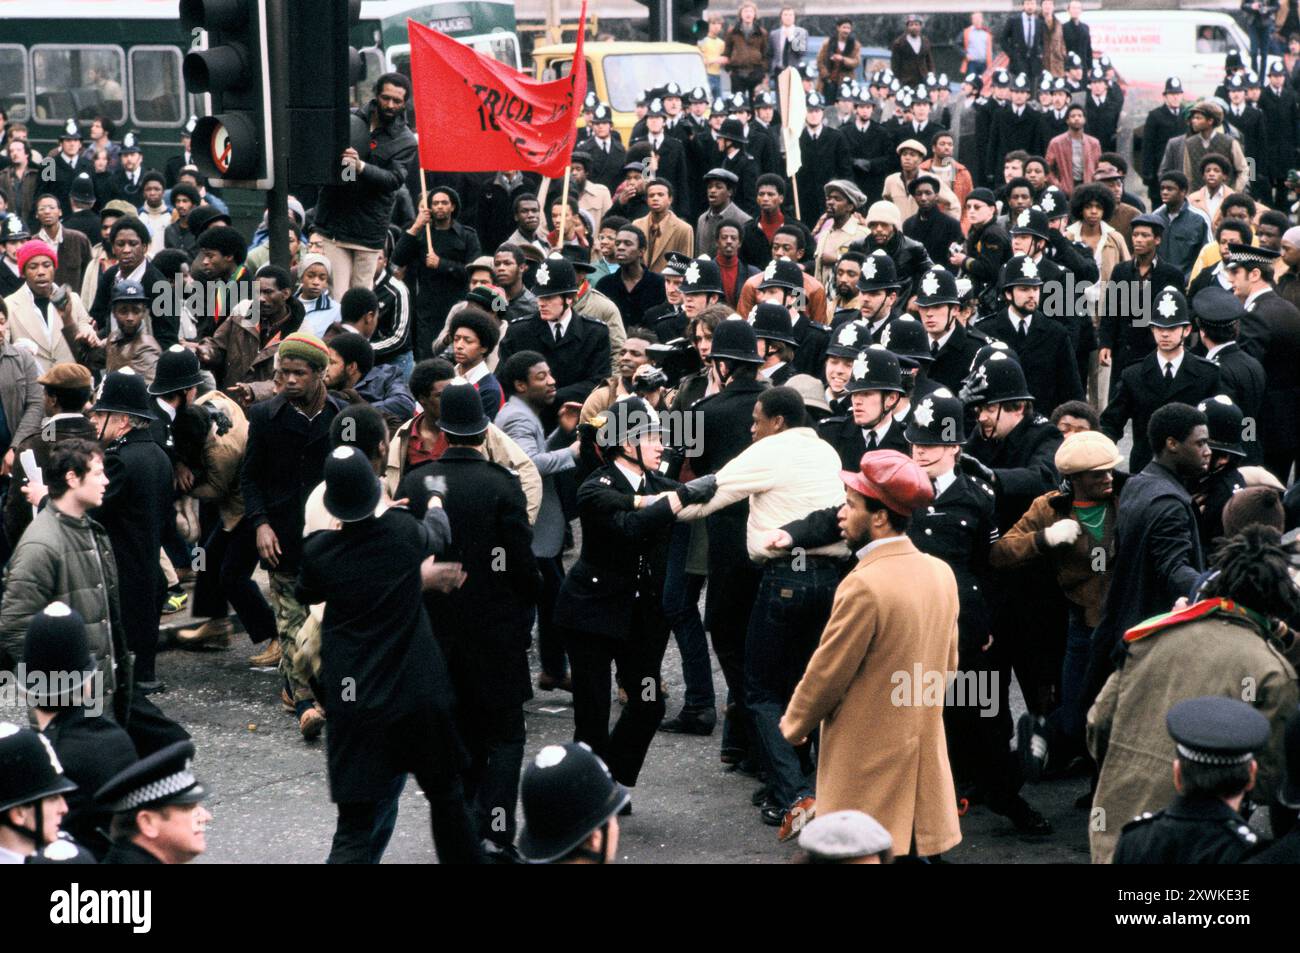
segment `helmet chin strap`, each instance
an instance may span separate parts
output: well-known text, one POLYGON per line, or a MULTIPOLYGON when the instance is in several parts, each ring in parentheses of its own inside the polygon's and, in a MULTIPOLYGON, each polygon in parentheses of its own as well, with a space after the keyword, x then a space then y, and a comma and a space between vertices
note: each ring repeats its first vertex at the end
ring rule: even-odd
POLYGON ((598 850, 591 850, 585 847, 581 847, 574 851, 577 856, 602 865, 606 863, 606 850, 609 834, 609 822, 607 819, 598 830, 600 834, 600 841, 598 850))
POLYGON ((874 429, 888 415, 896 408, 902 399, 902 395, 894 393, 894 401, 886 406, 886 401, 885 392, 879 392, 881 395, 881 411, 869 424, 859 425, 866 429, 874 429))
POLYGON ((29 828, 13 822, 9 819, 7 810, 0 814, 0 825, 7 827, 24 835, 32 841, 38 851, 44 844, 44 821, 42 800, 30 802, 35 811, 35 829, 29 828))

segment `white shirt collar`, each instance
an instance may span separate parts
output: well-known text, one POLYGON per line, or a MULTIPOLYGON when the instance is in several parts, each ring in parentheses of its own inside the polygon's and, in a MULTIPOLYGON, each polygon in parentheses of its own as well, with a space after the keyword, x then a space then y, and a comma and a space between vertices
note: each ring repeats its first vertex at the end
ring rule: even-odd
POLYGON ((857 550, 856 554, 859 560, 863 558, 874 549, 884 544, 895 542, 907 538, 901 534, 900 535, 887 537, 871 541, 863 547, 857 550))
POLYGON ((64 231, 61 222, 56 224, 57 230, 52 238, 48 237, 47 233, 42 228, 39 237, 48 243, 59 247, 64 239, 64 231))
POLYGON ((1032 325, 1032 313, 1027 315, 1022 313, 1013 305, 1008 305, 1008 316, 1014 327, 1022 323, 1027 334, 1032 325))
POLYGON ((879 423, 873 428, 861 427, 862 432, 865 443, 868 439, 868 434, 874 431, 876 435, 878 448, 883 444, 884 438, 891 426, 893 421, 892 415, 879 423))
POLYGON ((937 341, 941 350, 944 347, 956 328, 956 324, 954 321, 954 325, 938 339, 931 339, 931 341, 937 341))
POLYGON ((956 480, 956 468, 934 479, 935 491, 935 495, 936 499, 944 493, 956 480))
POLYGON ((130 280, 138 282, 142 282, 148 261, 145 257, 138 266, 128 275, 124 279, 119 275, 119 280, 130 280))
POLYGON ((177 413, 177 409, 164 401, 161 397, 155 397, 155 401, 158 407, 162 409, 171 421, 175 420, 177 413))
POLYGON ((1214 361, 1217 354, 1230 345, 1236 343, 1235 341, 1230 341, 1218 344, 1208 350, 1205 356, 1207 360, 1214 361))
POLYGON ((457 375, 462 377, 472 384, 476 384, 482 379, 490 373, 486 360, 482 360, 467 372, 462 375, 457 367, 457 375))
MULTIPOLYGON (((567 333, 567 329, 572 320, 573 315, 572 310, 568 310, 564 314, 557 322, 552 322, 553 325, 558 323, 560 330, 561 339, 567 333)), ((549 329, 553 339, 555 333, 553 329, 549 329)))
POLYGON ((26 863, 27 856, 20 854, 4 847, 0 847, 0 865, 21 865, 26 863))
POLYGON ((782 361, 770 367, 760 369, 759 374, 764 380, 769 380, 781 367, 785 366, 786 362, 782 361))
POLYGON ((1248 311, 1253 310, 1254 305, 1259 297, 1274 290, 1270 286, 1265 286, 1250 294, 1243 304, 1244 308, 1248 311))
POLYGON ((1179 356, 1171 361, 1167 359, 1157 351, 1153 352, 1158 363, 1158 368, 1162 377, 1164 376, 1165 370, 1167 364, 1172 364, 1173 374, 1176 377, 1186 355, 1186 349, 1180 350, 1179 356))
POLYGON ((628 466, 620 459, 615 461, 615 465, 633 488, 635 492, 640 492, 643 488, 644 475, 628 466))

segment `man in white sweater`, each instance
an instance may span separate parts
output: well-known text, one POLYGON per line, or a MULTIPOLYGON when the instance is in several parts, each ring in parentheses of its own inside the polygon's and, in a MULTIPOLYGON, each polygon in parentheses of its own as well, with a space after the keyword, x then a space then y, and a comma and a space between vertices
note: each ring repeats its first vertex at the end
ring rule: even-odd
POLYGON ((745 704, 752 716, 760 753, 770 781, 762 812, 764 822, 780 828, 779 839, 794 837, 814 812, 813 778, 804 773, 798 751, 785 740, 779 729, 780 718, 828 620, 836 589, 847 567, 848 547, 842 542, 791 554, 765 548, 763 541, 782 525, 821 509, 841 506, 845 498, 837 452, 809 426, 802 398, 794 389, 782 386, 763 391, 754 407, 753 444, 717 472, 717 494, 707 503, 682 508, 679 519, 698 519, 748 497, 747 547, 751 560, 764 566, 745 644, 745 704))

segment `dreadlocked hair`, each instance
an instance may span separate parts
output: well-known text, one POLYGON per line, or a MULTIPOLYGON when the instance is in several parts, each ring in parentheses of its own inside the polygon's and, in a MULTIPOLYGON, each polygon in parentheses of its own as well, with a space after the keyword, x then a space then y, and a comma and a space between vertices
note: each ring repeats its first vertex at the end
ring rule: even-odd
POLYGON ((1219 572, 1206 583, 1205 595, 1228 598, 1258 612, 1277 618, 1292 618, 1300 611, 1300 593, 1290 575, 1288 554, 1282 546, 1280 534, 1271 527, 1254 525, 1221 542, 1211 562, 1219 572))

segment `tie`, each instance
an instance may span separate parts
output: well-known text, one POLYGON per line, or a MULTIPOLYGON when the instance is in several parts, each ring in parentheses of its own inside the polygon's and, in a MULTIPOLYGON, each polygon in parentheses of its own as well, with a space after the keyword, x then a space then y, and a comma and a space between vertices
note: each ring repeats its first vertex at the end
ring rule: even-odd
POLYGON ((1172 382, 1174 378, 1172 362, 1166 362, 1165 367, 1164 378, 1166 382, 1172 382))
POLYGON ((872 429, 869 433, 866 443, 866 450, 869 452, 878 449, 878 440, 876 431, 872 429))
POLYGON ((1018 342, 1022 343, 1025 341, 1027 333, 1026 322, 1023 320, 1016 323, 1016 334, 1018 342))
POLYGON ((1034 33, 1034 23, 1032 17, 1026 16, 1026 45, 1032 49, 1034 33))
POLYGON ((940 343, 936 340, 932 340, 930 347, 931 355, 937 359, 940 349, 940 343))
POLYGON ((557 344, 561 340, 562 330, 558 321, 553 326, 554 340, 557 344))
POLYGON ((601 140, 600 139, 603 151, 607 154, 609 154, 609 140, 607 139, 605 140, 601 140))

